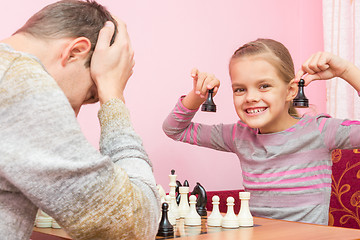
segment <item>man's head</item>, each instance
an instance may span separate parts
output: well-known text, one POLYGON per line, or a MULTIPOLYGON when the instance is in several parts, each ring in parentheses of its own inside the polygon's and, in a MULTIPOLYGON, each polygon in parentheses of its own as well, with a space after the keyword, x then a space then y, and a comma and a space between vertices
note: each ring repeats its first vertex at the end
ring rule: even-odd
MULTIPOLYGON (((63 0, 47 6, 35 14, 27 21, 25 25, 15 32, 14 34, 20 33, 27 33, 32 35, 37 38, 48 39, 68 38, 85 37, 89 39, 91 43, 91 50, 89 53, 89 59, 87 63, 88 68, 90 65, 91 57, 96 44, 99 32, 104 25, 106 21, 112 21, 115 25, 116 28, 116 21, 104 7, 93 0, 63 0)), ((117 32, 115 28, 115 33, 111 42, 113 42, 117 32)))
MULTIPOLYGON (((38 57, 45 66, 48 71, 57 82, 64 92, 72 106, 76 114, 79 112, 81 105, 98 101, 96 87, 91 77, 90 68, 91 59, 98 39, 99 33, 107 21, 113 22, 115 27, 114 33, 112 37, 111 44, 113 43, 117 32, 117 25, 116 21, 104 7, 93 0, 63 0, 47 6, 35 14, 27 21, 25 25, 15 32, 12 36, 25 36, 29 41, 18 50, 31 53, 38 57), (47 46, 41 46, 42 42, 47 46)), ((10 46, 14 43, 9 41, 10 46)))

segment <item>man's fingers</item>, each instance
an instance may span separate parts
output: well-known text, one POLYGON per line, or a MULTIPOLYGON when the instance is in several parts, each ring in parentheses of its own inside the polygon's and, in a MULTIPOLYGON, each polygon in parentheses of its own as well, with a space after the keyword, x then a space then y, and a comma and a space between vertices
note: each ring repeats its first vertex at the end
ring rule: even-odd
POLYGON ((110 21, 107 21, 102 29, 100 30, 97 43, 95 49, 105 49, 109 47, 110 45, 111 40, 114 33, 115 29, 114 23, 110 21))

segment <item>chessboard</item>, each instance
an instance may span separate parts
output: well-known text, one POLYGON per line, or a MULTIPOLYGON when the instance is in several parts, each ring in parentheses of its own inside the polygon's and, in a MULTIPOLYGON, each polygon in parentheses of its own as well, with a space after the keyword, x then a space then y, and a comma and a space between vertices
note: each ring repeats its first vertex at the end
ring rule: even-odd
MULTIPOLYGON (((188 226, 184 225, 184 220, 183 218, 176 220, 176 224, 174 227, 174 236, 163 237, 161 236, 157 236, 156 239, 170 239, 187 237, 200 235, 204 234, 208 234, 225 231, 230 231, 239 230, 239 228, 231 229, 232 228, 214 227, 207 226, 207 217, 202 217, 201 220, 202 223, 201 226, 188 226)), ((255 224, 254 227, 256 227, 261 226, 255 224)), ((242 228, 249 228, 247 227, 239 227, 242 228)))

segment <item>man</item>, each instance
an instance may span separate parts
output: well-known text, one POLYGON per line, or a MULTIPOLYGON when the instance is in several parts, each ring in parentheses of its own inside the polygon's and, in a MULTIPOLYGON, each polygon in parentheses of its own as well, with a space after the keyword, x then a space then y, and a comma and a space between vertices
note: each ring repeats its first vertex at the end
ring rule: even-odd
POLYGON ((123 91, 134 67, 133 54, 125 24, 112 18, 108 11, 94 1, 65 0, 47 6, 28 20, 26 24, 13 35, 0 43, 0 228, 2 239, 29 239, 33 228, 36 211, 40 208, 55 219, 68 233, 74 239, 154 239, 157 231, 160 210, 159 199, 151 164, 139 138, 132 128, 128 111, 124 103, 123 91), (84 137, 77 122, 76 117, 82 104, 100 101, 99 117, 101 128, 100 152, 93 148, 84 137))

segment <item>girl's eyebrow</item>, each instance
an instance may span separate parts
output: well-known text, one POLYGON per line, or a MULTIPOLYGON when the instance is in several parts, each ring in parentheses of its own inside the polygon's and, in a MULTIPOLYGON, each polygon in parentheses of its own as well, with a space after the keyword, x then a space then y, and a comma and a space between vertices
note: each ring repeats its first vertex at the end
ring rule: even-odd
POLYGON ((237 87, 244 87, 244 84, 234 83, 232 84, 232 88, 237 87))
MULTIPOLYGON (((264 83, 273 83, 274 81, 274 79, 272 78, 263 78, 258 80, 255 82, 255 86, 256 85, 264 83)), ((232 84, 232 87, 243 87, 246 85, 241 83, 236 83, 236 82, 232 84)))

